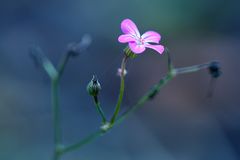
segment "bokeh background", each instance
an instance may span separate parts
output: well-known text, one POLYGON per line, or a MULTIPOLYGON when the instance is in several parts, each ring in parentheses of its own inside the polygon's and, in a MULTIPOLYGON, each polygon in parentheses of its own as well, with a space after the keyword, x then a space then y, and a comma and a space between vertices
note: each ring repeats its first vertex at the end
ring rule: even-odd
MULTIPOLYGON (((209 99, 205 98, 209 87, 210 77, 206 70, 187 75, 181 75, 169 83, 153 101, 146 103, 144 107, 103 137, 79 150, 65 155, 63 160, 185 160, 240 160, 240 91, 239 80, 240 21, 240 0, 203 0, 199 1, 189 0, 101 0, 60 0, 56 1, 40 0, 0 0, 0 160, 46 160, 51 158, 53 147, 53 135, 50 100, 50 84, 48 78, 41 68, 37 68, 29 56, 29 48, 33 45, 39 45, 55 65, 66 50, 69 43, 80 41, 82 36, 87 33, 92 37, 92 43, 88 50, 79 56, 69 61, 61 82, 61 104, 62 126, 65 144, 69 144, 80 139, 98 128, 100 123, 99 117, 96 113, 91 97, 86 93, 86 86, 93 74, 97 75, 102 87, 100 98, 103 107, 109 118, 113 110, 118 93, 119 79, 116 75, 116 71, 120 64, 123 49, 126 45, 118 43, 117 38, 121 33, 120 28, 120 22, 126 18, 130 18, 135 22, 142 33, 148 30, 154 30, 160 32, 162 36, 161 43, 168 47, 171 53, 175 66, 187 66, 215 60, 220 60, 223 74, 217 81, 213 97, 209 99)), ((148 49, 145 53, 130 61, 127 66, 129 73, 126 78, 126 91, 122 111, 126 110, 130 106, 166 73, 167 55, 161 56, 148 49)))

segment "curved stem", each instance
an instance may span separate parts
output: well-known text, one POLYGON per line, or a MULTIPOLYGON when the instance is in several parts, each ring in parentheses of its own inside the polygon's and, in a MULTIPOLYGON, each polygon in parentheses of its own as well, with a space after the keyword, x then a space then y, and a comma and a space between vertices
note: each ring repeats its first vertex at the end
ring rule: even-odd
POLYGON ((76 143, 71 145, 64 148, 62 152, 64 153, 73 151, 78 149, 89 143, 90 143, 96 139, 96 138, 101 136, 108 132, 110 130, 115 126, 119 124, 124 121, 127 117, 138 109, 147 101, 151 99, 159 92, 161 88, 169 82, 173 77, 169 75, 167 75, 167 76, 160 80, 158 84, 157 84, 143 96, 142 96, 134 106, 130 107, 130 109, 121 115, 115 122, 108 130, 104 130, 100 129, 92 134, 86 137, 82 140, 76 143))
POLYGON ((139 99, 136 104, 131 107, 130 108, 130 109, 125 112, 117 119, 116 124, 119 124, 131 114, 137 110, 141 107, 143 106, 143 104, 149 100, 153 99, 159 92, 161 89, 163 87, 171 80, 175 77, 172 74, 168 73, 167 75, 160 80, 157 84, 153 86, 153 88, 149 90, 146 94, 139 99))
POLYGON ((125 53, 121 64, 121 72, 120 77, 121 75, 120 89, 117 103, 115 107, 115 110, 110 122, 112 126, 114 124, 115 120, 117 117, 120 110, 121 105, 123 97, 124 91, 124 82, 125 84, 124 79, 125 78, 124 71, 126 66, 126 62, 128 57, 125 53))
POLYGON ((87 144, 88 144, 97 138, 103 135, 105 132, 101 130, 99 130, 89 135, 82 140, 74 144, 64 148, 62 151, 62 153, 65 153, 73 151, 78 149, 87 144))
POLYGON ((69 60, 71 56, 72 55, 68 52, 66 53, 65 53, 60 61, 59 65, 58 66, 58 71, 59 77, 61 77, 63 73, 67 63, 69 60))
POLYGON ((183 71, 181 67, 180 70, 178 68, 169 70, 166 76, 161 79, 156 85, 154 85, 152 89, 151 89, 143 96, 137 101, 137 103, 124 113, 117 119, 114 122, 111 127, 110 127, 106 130, 99 129, 99 130, 86 137, 80 141, 74 144, 70 145, 66 147, 62 150, 62 153, 65 153, 73 151, 78 149, 84 146, 85 145, 90 143, 96 139, 96 138, 101 136, 108 132, 110 130, 115 126, 121 123, 131 114, 142 107, 144 103, 152 99, 160 92, 161 88, 165 86, 167 84, 175 77, 178 75, 182 74, 195 72, 200 70, 208 68, 211 63, 212 62, 209 63, 187 67, 183 68, 185 69, 183 71), (177 73, 178 74, 173 74, 173 73, 177 73))
POLYGON ((106 122, 106 117, 100 105, 100 103, 97 96, 92 97, 94 98, 94 100, 97 112, 99 113, 102 119, 102 123, 105 124, 106 122))

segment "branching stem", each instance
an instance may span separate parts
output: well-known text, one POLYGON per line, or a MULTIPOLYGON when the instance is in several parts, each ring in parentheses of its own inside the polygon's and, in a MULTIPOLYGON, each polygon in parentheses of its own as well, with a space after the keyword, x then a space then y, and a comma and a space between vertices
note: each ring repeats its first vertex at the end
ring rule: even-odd
MULTIPOLYGON (((114 120, 110 127, 106 130, 99 129, 99 130, 91 134, 80 141, 71 145, 65 147, 62 151, 65 153, 69 152, 74 151, 81 148, 87 144, 90 143, 97 138, 103 135, 113 128, 115 126, 123 122, 129 115, 133 113, 139 109, 148 101, 152 99, 160 92, 161 88, 165 86, 167 84, 175 77, 178 75, 183 74, 189 73, 196 72, 203 69, 207 69, 211 64, 213 62, 210 62, 208 63, 197 65, 181 68, 171 68, 168 72, 165 77, 164 77, 156 84, 144 95, 138 100, 136 104, 131 107, 118 118, 117 117, 116 122, 114 118, 114 120)), ((122 95, 120 94, 119 99, 120 99, 117 104, 117 108, 121 103, 122 99, 122 95)), ((122 69, 124 69, 123 66, 122 69)))

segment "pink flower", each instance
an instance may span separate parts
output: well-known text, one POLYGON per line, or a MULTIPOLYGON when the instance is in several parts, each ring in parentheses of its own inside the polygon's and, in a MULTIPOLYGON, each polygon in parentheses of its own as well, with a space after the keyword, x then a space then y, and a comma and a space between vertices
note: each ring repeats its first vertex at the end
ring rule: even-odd
POLYGON ((153 49, 159 53, 162 54, 164 50, 164 46, 160 45, 153 45, 152 43, 158 44, 160 40, 161 37, 160 34, 154 31, 148 31, 146 32, 142 35, 140 35, 140 33, 137 27, 134 22, 129 19, 126 19, 121 22, 121 29, 124 34, 119 36, 117 40, 121 43, 128 43, 130 48, 134 53, 139 54, 144 52, 146 48, 150 48, 153 49))

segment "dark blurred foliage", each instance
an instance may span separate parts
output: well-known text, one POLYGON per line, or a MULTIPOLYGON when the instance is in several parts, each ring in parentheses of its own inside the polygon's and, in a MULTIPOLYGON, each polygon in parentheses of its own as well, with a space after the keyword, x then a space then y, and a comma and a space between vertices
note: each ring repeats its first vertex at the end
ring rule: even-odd
MULTIPOLYGON (((117 97, 120 78, 115 75, 122 57, 122 51, 125 46, 117 42, 117 37, 121 34, 120 23, 124 18, 131 18, 138 26, 142 33, 148 30, 155 30, 161 33, 162 37, 161 43, 168 47, 171 53, 173 61, 176 66, 186 66, 216 60, 220 62, 223 74, 216 82, 212 98, 205 98, 208 90, 211 78, 207 70, 192 74, 179 76, 163 89, 160 94, 125 122, 100 139, 78 151, 66 155, 63 159, 70 160, 84 159, 95 160, 104 160, 108 159, 123 160, 234 160, 240 159, 240 101, 239 97, 240 91, 238 70, 239 66, 240 34, 240 1, 234 0, 203 0, 199 1, 189 0, 118 0, 62 0, 54 1, 40 0, 1 0, 0 6, 0 160, 37 160, 50 159, 53 147, 52 125, 50 99, 50 86, 48 76, 40 69, 35 67, 34 63, 29 54, 29 48, 34 45, 39 46, 48 57, 56 64, 62 55, 69 49, 69 45, 80 41, 83 35, 88 34, 92 37, 91 46, 85 52, 69 61, 61 82, 61 111, 64 134, 64 142, 68 144, 79 139, 98 128, 100 121, 99 117, 95 112, 92 99, 86 92, 86 86, 93 74, 97 75, 102 87, 100 95, 101 104, 109 117, 113 110, 117 97)), ((128 74, 126 78, 126 92, 122 111, 130 106, 167 72, 167 55, 161 56, 149 50, 127 64, 128 74)))

